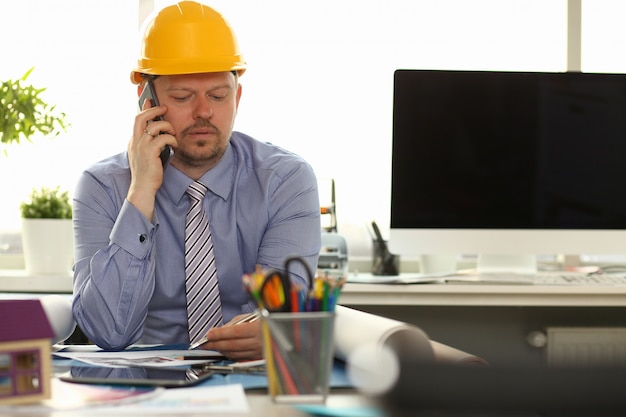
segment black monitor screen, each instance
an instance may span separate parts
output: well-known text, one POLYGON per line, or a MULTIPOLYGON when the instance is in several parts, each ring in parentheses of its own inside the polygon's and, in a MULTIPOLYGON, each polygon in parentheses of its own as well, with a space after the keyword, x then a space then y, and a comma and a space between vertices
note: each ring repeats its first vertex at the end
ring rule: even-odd
POLYGON ((626 74, 539 73, 472 71, 396 70, 394 79, 391 228, 621 229, 626 227, 626 74))

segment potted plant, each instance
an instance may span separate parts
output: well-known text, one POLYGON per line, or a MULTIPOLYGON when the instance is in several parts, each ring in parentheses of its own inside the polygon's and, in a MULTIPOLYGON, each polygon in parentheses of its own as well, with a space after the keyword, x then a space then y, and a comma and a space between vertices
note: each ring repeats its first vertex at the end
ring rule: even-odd
POLYGON ((28 275, 69 275, 73 261, 73 245, 72 210, 68 191, 61 191, 60 187, 53 188, 44 187, 32 190, 29 201, 22 202, 20 208, 22 219, 22 237, 25 266, 28 275))
MULTIPOLYGON (((67 247, 61 249, 61 244, 66 245, 68 231, 71 240, 71 209, 68 196, 57 190, 42 190, 32 195, 33 201, 22 205, 23 229, 22 241, 26 268, 29 273, 60 273, 60 267, 55 266, 57 261, 63 265, 63 275, 69 270, 66 265, 67 247), (47 230, 51 227, 60 227, 64 232, 55 232, 49 231, 43 233, 52 233, 52 237, 44 238, 30 237, 35 223, 47 230), (63 226, 48 226, 49 223, 61 223, 63 226), (52 243, 49 248, 41 247, 47 243, 52 243)), ((66 114, 56 110, 56 106, 45 102, 41 95, 46 90, 26 83, 34 67, 17 80, 0 81, 0 147, 7 157, 9 146, 18 145, 24 141, 33 142, 33 138, 39 135, 50 137, 56 137, 70 126, 66 121, 66 114)), ((70 257, 73 250, 70 243, 70 257)))
POLYGON ((47 89, 37 88, 28 84, 24 84, 34 68, 29 69, 19 80, 7 80, 0 83, 0 139, 5 155, 8 155, 8 147, 13 144, 19 145, 23 139, 32 142, 32 137, 36 134, 42 134, 48 136, 57 136, 69 126, 66 120, 66 114, 56 111, 56 106, 48 104, 39 95, 47 89))

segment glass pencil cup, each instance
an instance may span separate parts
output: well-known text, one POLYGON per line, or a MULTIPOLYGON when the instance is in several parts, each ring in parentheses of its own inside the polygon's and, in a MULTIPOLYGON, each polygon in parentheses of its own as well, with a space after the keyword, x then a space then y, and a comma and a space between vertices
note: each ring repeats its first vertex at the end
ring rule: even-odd
POLYGON ((275 403, 324 403, 328 394, 330 378, 334 357, 334 348, 333 339, 335 312, 317 312, 273 313, 261 310, 261 319, 263 346, 266 364, 269 394, 275 403))

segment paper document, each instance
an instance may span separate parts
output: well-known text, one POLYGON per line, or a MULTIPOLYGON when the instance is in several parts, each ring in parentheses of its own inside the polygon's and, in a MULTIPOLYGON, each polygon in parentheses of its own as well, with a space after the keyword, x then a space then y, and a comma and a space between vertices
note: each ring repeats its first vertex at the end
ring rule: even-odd
MULTIPOLYGON (((150 415, 157 414, 174 415, 189 414, 204 415, 211 414, 244 413, 249 412, 249 405, 242 385, 238 384, 205 387, 201 386, 195 387, 171 389, 165 390, 158 395, 151 397, 146 400, 125 405, 123 409, 124 415, 150 415)), ((112 408, 103 408, 102 411, 116 411, 112 408)))
POLYGON ((67 411, 78 412, 75 416, 104 414, 109 415, 142 415, 165 414, 173 415, 190 414, 204 415, 212 413, 220 414, 233 413, 249 413, 249 405, 242 385, 238 384, 205 387, 201 386, 195 387, 170 389, 158 388, 118 388, 71 383, 52 378, 52 398, 39 403, 10 406, 0 406, 0 415, 47 415, 56 411, 67 411))
POLYGON ((219 353, 215 351, 201 350, 147 350, 143 351, 133 350, 111 352, 107 351, 89 352, 54 352, 54 356, 68 359, 72 359, 92 365, 111 367, 126 367, 130 366, 153 367, 165 367, 184 366, 213 361, 222 360, 223 356, 219 353))
POLYGON ((126 405, 133 402, 145 400, 156 396, 163 392, 164 388, 145 387, 139 388, 126 388, 69 383, 62 381, 57 378, 51 378, 51 398, 44 400, 39 403, 10 406, 0 406, 0 415, 37 414, 48 414, 54 411, 77 411, 87 410, 91 413, 95 408, 105 406, 109 409, 113 406, 126 405))
POLYGON ((357 274, 349 274, 347 277, 347 282, 351 283, 374 284, 430 284, 445 283, 445 277, 448 275, 434 274, 406 273, 402 273, 398 275, 385 276, 381 275, 374 275, 370 273, 361 273, 357 274))

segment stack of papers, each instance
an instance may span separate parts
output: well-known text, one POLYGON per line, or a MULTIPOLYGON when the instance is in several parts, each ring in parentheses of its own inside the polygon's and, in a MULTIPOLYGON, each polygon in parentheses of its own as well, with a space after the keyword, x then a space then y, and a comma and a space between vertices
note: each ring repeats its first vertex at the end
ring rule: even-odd
POLYGON ((186 366, 222 360, 225 358, 219 353, 214 351, 198 350, 130 350, 110 352, 106 351, 80 350, 76 346, 65 351, 55 352, 53 355, 58 358, 73 359, 88 364, 97 366, 118 367, 138 366, 145 367, 167 367, 186 366))
POLYGON ((402 273, 398 275, 385 276, 381 275, 374 275, 370 273, 361 273, 357 274, 349 274, 346 281, 350 283, 375 284, 432 284, 445 283, 445 278, 449 275, 433 274, 409 273, 402 273))

